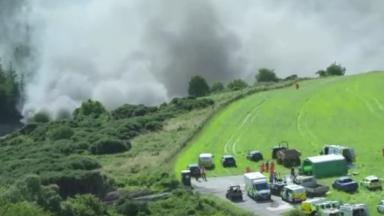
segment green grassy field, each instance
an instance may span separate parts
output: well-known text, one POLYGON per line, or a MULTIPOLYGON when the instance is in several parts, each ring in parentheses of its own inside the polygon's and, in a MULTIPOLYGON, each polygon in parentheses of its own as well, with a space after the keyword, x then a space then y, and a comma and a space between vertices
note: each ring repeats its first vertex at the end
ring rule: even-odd
MULTIPOLYGON (((355 148, 357 156, 357 169, 352 169, 360 174, 354 178, 359 181, 366 175, 374 174, 383 178, 384 157, 381 156, 381 149, 384 142, 384 86, 382 82, 384 74, 378 72, 344 77, 333 77, 302 82, 299 90, 292 88, 269 91, 252 95, 230 105, 215 116, 175 160, 175 172, 179 173, 188 164, 197 162, 198 154, 205 152, 209 152, 215 155, 216 170, 208 171, 207 176, 242 174, 248 165, 253 171, 260 169, 260 163, 250 162, 245 159, 246 153, 251 150, 261 150, 266 160, 271 158, 271 148, 283 140, 288 142, 290 148, 296 148, 302 152, 302 158, 317 155, 324 144, 335 144, 344 145, 355 148), (218 162, 223 154, 233 154, 237 160, 238 168, 223 169, 218 162)), ((384 192, 369 192, 361 188, 359 194, 351 195, 331 191, 329 198, 336 199, 341 195, 343 202, 365 202, 373 212, 377 202, 384 197, 384 192)), ((289 171, 277 165, 277 171, 289 173, 289 171)), ((334 179, 324 179, 319 182, 329 183, 334 179)))

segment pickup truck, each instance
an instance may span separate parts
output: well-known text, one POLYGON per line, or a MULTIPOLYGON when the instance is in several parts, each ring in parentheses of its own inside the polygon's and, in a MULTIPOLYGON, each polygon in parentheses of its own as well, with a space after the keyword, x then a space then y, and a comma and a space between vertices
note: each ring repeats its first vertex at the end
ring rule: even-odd
POLYGON ((329 190, 329 186, 321 184, 318 184, 314 176, 302 176, 298 175, 300 176, 295 176, 294 180, 293 178, 293 183, 299 185, 303 186, 305 189, 308 197, 313 197, 324 196, 329 190))
POLYGON ((343 177, 336 179, 332 184, 332 188, 334 189, 343 191, 348 192, 352 192, 358 190, 358 183, 350 178, 351 177, 343 177))

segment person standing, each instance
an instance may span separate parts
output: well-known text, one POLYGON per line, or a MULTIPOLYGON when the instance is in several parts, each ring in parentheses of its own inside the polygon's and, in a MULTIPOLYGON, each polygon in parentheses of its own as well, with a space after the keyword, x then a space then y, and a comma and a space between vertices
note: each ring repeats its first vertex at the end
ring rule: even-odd
POLYGON ((295 86, 298 91, 299 88, 299 84, 297 82, 295 86))
POLYGON ((382 151, 382 155, 384 158, 384 146, 383 144, 382 151))
POLYGON ((261 173, 264 173, 265 171, 265 164, 263 161, 261 164, 261 173))
POLYGON ((273 159, 270 163, 270 172, 273 173, 274 173, 274 164, 273 159))
POLYGON ((206 171, 204 165, 201 169, 201 173, 202 179, 206 181, 207 180, 206 177, 206 171))
POLYGON ((295 170, 293 166, 291 169, 291 178, 292 180, 295 176, 295 170))
POLYGON ((267 160, 265 163, 266 172, 268 173, 269 171, 269 162, 267 160))

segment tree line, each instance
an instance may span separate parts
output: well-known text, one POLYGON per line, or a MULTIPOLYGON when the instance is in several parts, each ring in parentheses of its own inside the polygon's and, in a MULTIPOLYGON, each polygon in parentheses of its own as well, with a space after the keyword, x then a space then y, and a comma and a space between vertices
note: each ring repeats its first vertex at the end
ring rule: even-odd
MULTIPOLYGON (((249 86, 247 82, 241 79, 236 79, 228 83, 226 88, 223 83, 219 81, 214 82, 209 86, 205 78, 199 75, 195 75, 197 76, 192 76, 189 82, 188 89, 188 93, 190 96, 199 97, 205 96, 211 93, 216 93, 224 91, 225 89, 232 90, 240 90, 245 88, 249 86)), ((255 76, 255 83, 270 82, 275 82, 291 80, 297 79, 299 77, 295 74, 291 75, 283 79, 279 78, 276 74, 274 69, 264 68, 260 68, 255 76)), ((342 76, 346 73, 346 68, 336 63, 333 63, 324 70, 320 70, 314 73, 320 77, 335 76, 342 76)))
POLYGON ((23 75, 18 75, 15 69, 11 63, 8 64, 8 66, 3 66, 0 58, 0 114, 1 112, 0 124, 10 124, 19 123, 22 118, 22 116, 16 108, 23 103, 24 91, 24 79, 23 75))

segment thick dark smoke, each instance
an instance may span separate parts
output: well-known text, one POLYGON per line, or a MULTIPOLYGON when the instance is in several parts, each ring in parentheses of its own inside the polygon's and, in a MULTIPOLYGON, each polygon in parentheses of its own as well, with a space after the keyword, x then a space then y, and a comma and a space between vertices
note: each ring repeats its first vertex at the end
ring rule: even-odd
POLYGON ((56 0, 52 1, 40 0, 0 0, 0 52, 5 61, 15 61, 14 48, 16 44, 25 44, 30 48, 29 57, 16 58, 19 70, 31 73, 27 88, 27 100, 23 108, 24 115, 41 110, 49 111, 54 117, 63 111, 70 111, 79 106, 82 100, 90 98, 102 101, 110 110, 126 103, 158 104, 175 96, 185 95, 189 78, 197 74, 203 75, 210 82, 217 80, 226 82, 235 78, 243 78, 252 83, 257 69, 261 67, 274 68, 280 77, 296 74, 303 76, 313 76, 316 71, 325 67, 334 61, 340 62, 348 69, 347 73, 351 74, 384 68, 384 44, 384 22, 383 1, 371 0, 310 1, 294 0, 289 1, 251 0, 236 1, 232 0, 132 0, 56 0))

